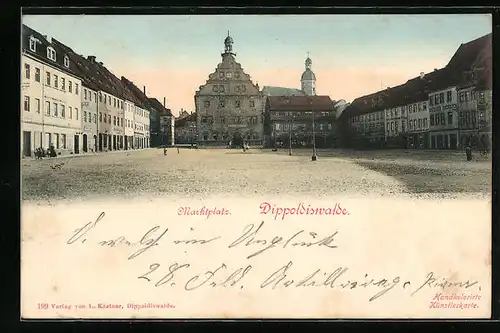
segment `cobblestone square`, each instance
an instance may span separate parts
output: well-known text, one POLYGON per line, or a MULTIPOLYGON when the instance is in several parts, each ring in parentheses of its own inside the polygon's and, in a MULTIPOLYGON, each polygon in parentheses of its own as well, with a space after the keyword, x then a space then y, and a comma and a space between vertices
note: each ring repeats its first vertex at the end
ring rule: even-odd
POLYGON ((428 198, 437 198, 490 196, 491 188, 491 164, 489 160, 479 160, 467 162, 462 153, 450 152, 381 151, 357 152, 340 150, 318 151, 319 161, 311 162, 311 150, 294 150, 292 156, 288 156, 288 151, 252 150, 245 153, 237 149, 180 149, 170 148, 166 157, 161 149, 155 149, 84 156, 37 160, 28 159, 22 160, 22 199, 31 201, 68 199, 97 199, 103 197, 119 197, 128 198, 160 195, 205 197, 215 195, 249 196, 260 195, 296 195, 333 196, 337 195, 360 196, 372 195, 379 196, 404 196, 428 198))

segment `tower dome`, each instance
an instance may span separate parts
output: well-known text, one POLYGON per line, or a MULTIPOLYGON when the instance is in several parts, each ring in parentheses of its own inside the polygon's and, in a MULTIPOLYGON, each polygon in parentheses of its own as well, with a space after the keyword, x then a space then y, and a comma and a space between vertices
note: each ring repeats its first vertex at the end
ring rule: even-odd
POLYGON ((305 70, 303 73, 301 77, 301 88, 306 94, 307 95, 311 96, 312 95, 316 95, 315 85, 316 79, 314 72, 311 70, 312 62, 312 61, 308 54, 306 59, 305 62, 305 70))

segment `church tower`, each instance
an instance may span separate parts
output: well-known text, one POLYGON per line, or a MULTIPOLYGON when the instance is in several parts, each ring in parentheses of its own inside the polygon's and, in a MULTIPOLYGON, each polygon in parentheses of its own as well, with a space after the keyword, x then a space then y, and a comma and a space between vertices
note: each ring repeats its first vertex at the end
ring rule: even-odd
POLYGON ((309 96, 313 96, 316 95, 316 79, 315 75, 311 69, 312 64, 312 60, 310 59, 308 54, 306 61, 305 59, 305 70, 303 73, 301 77, 301 90, 305 92, 305 94, 309 96))

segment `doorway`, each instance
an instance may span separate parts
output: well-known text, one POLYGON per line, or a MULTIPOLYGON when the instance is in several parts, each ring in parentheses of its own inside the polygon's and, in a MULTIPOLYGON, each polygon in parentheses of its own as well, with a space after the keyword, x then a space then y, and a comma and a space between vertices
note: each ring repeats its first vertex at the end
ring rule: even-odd
POLYGON ((87 134, 83 134, 83 152, 87 152, 88 149, 87 144, 87 134))
POLYGON ((23 131, 23 156, 28 157, 29 157, 32 155, 31 148, 31 132, 27 131, 23 131))
POLYGON ((75 154, 79 154, 79 135, 74 135, 74 152, 75 154))

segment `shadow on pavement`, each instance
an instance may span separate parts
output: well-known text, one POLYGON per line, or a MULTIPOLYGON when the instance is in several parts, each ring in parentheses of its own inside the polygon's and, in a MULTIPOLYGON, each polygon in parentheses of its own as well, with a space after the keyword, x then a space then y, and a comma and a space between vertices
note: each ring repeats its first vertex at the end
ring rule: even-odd
POLYGON ((386 175, 394 178, 406 185, 407 189, 412 193, 482 193, 487 194, 491 193, 491 172, 483 169, 466 169, 449 166, 445 167, 441 164, 419 164, 413 165, 384 161, 356 161, 355 159, 354 163, 360 166, 386 175))

